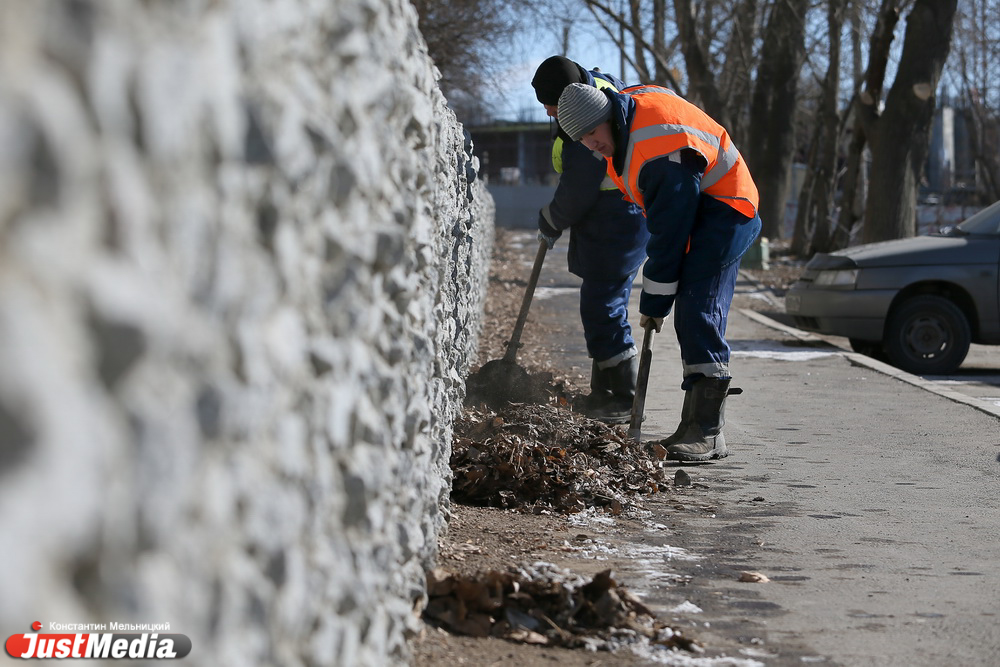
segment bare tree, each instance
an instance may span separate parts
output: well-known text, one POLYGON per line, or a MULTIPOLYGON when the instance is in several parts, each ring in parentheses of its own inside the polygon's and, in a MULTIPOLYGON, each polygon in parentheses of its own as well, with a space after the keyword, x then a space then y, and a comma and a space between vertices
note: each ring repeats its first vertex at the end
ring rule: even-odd
POLYGON ((700 106, 719 123, 728 129, 732 128, 732 110, 726 105, 717 83, 717 72, 713 68, 709 53, 709 45, 701 36, 714 34, 700 30, 696 7, 701 8, 707 13, 710 8, 706 5, 696 5, 690 0, 674 0, 675 19, 681 48, 686 66, 689 85, 687 96, 690 101, 700 106))
POLYGON ((831 219, 834 208, 834 192, 839 141, 841 130, 841 116, 838 109, 838 93, 840 85, 841 29, 848 0, 829 0, 827 7, 828 45, 828 68, 823 81, 805 177, 798 201, 796 221, 791 248, 793 253, 800 256, 811 254, 815 251, 828 251, 832 249, 831 219))
MULTIPOLYGON (((629 0, 629 11, 627 17, 623 11, 617 11, 602 0, 581 0, 604 28, 609 37, 616 42, 623 57, 638 73, 639 83, 666 85, 681 93, 679 83, 674 76, 669 57, 672 44, 667 44, 665 32, 666 22, 659 23, 656 7, 648 20, 642 0, 629 0), (614 32, 607 22, 623 30, 633 41, 632 49, 614 32), (653 74, 649 70, 646 60, 647 56, 654 61, 653 74), (644 28, 648 24, 654 25, 652 30, 648 36, 644 28)), ((660 10, 664 7, 663 0, 654 0, 660 10)))
MULTIPOLYGON (((743 0, 735 6, 729 38, 724 48, 723 66, 719 76, 719 87, 725 97, 727 107, 733 108, 739 100, 745 101, 750 99, 757 62, 755 46, 760 30, 760 3, 756 0, 743 0)), ((730 123, 727 127, 733 137, 743 138, 748 136, 748 113, 730 113, 730 123)))
POLYGON ((903 48, 898 71, 887 97, 884 111, 869 134, 872 152, 870 187, 865 208, 864 243, 913 236, 916 231, 916 197, 920 178, 925 165, 941 72, 949 52, 957 0, 917 0, 907 19, 903 48))
POLYGON ((429 54, 441 72, 440 86, 451 106, 462 121, 489 115, 484 105, 485 90, 498 81, 498 74, 505 61, 495 54, 506 52, 517 27, 516 19, 520 4, 513 0, 411 0, 418 13, 419 27, 428 47, 429 54))
MULTIPOLYGON (((848 246, 855 225, 860 223, 867 191, 867 180, 862 166, 868 140, 868 133, 873 130, 878 117, 878 108, 881 102, 894 32, 900 16, 900 0, 883 0, 869 42, 869 63, 864 76, 863 86, 853 98, 851 104, 854 121, 843 180, 838 223, 832 242, 833 247, 840 248, 848 246)), ((856 25, 860 27, 860 8, 855 4, 856 25)), ((855 72, 859 61, 857 48, 855 50, 855 72)), ((860 36, 860 29, 855 34, 860 36)))
POLYGON ((580 0, 603 27, 609 39, 618 43, 623 56, 635 70, 641 83, 653 83, 668 86, 707 112, 735 136, 745 137, 752 79, 755 72, 761 13, 760 0, 740 0, 736 3, 720 0, 697 2, 686 0, 622 0, 623 4, 613 6, 610 0, 580 0), (619 36, 623 31, 630 43, 619 36))
POLYGON ((795 152, 794 116, 797 102, 798 77, 805 52, 805 25, 808 0, 780 0, 772 5, 763 37, 763 43, 750 110, 750 128, 749 141, 743 151, 760 193, 759 213, 763 223, 762 237, 782 238, 785 203, 788 193, 790 168, 795 152))

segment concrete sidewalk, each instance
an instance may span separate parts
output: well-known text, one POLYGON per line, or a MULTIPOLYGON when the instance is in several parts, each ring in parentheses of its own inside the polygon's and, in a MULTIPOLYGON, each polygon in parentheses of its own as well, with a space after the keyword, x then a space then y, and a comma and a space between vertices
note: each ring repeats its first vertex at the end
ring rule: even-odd
MULTIPOLYGON (((766 297, 754 283, 741 279, 729 322, 734 384, 745 392, 728 400, 726 435, 731 457, 711 464, 684 466, 694 480, 688 500, 708 510, 678 514, 669 501, 653 505, 654 521, 678 527, 662 538, 697 555, 693 560, 664 560, 659 569, 686 586, 632 580, 651 603, 674 610, 687 601, 696 612, 678 614, 679 620, 712 635, 712 643, 770 665, 812 664, 920 666, 995 664, 1000 650, 1000 500, 1000 422, 988 402, 952 397, 909 375, 758 315, 755 310, 766 297), (760 571, 772 580, 764 584, 739 583, 740 571, 760 571)), ((578 280, 566 272, 565 241, 560 241, 546 260, 530 318, 541 318, 558 333, 545 344, 559 370, 590 374, 578 313, 578 280)), ((654 340, 643 440, 665 437, 675 429, 683 400, 678 349, 670 319, 654 340)), ((641 345, 635 289, 630 317, 641 345)), ((527 249, 535 239, 526 234, 527 249)))

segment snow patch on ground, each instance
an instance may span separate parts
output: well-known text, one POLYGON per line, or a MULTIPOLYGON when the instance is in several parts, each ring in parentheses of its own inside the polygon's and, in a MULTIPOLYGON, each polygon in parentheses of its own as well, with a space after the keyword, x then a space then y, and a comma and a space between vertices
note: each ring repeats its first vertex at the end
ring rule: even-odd
POLYGON ((697 657, 685 652, 674 649, 665 649, 644 643, 631 647, 632 652, 638 656, 658 664, 679 667, 765 667, 765 663, 756 660, 723 656, 719 657, 697 657))
POLYGON ((578 527, 591 527, 598 525, 612 526, 616 523, 614 519, 603 514, 595 507, 591 506, 581 512, 568 516, 568 524, 578 527))
POLYGON ((666 545, 642 545, 636 544, 623 549, 623 552, 630 557, 640 561, 653 563, 654 561, 658 562, 674 560, 695 561, 702 558, 682 548, 666 545))
POLYGON ((739 340, 730 342, 732 351, 730 356, 737 357, 762 358, 789 361, 807 361, 842 354, 842 350, 832 349, 812 349, 791 348, 784 345, 779 342, 766 340, 739 340))
POLYGON ((608 560, 609 556, 619 555, 620 551, 614 547, 598 540, 587 540, 584 547, 576 547, 581 557, 586 559, 603 560, 608 560))
POLYGON ((839 352, 805 351, 797 351, 793 352, 787 351, 734 351, 731 356, 736 357, 746 357, 772 359, 783 361, 808 361, 820 358, 833 356, 841 353, 839 352))
POLYGON ((533 298, 537 300, 544 300, 565 295, 575 295, 579 293, 579 287, 536 287, 533 298))

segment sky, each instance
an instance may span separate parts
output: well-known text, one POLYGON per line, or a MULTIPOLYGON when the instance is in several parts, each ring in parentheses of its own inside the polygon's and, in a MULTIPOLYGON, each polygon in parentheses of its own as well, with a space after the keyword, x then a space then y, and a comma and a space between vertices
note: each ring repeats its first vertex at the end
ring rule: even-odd
MULTIPOLYGON (((563 55, 577 62, 587 69, 599 68, 621 78, 621 65, 618 47, 591 21, 581 20, 574 23, 570 33, 569 50, 563 53, 561 38, 553 30, 523 22, 524 28, 516 38, 512 50, 516 54, 503 69, 499 79, 510 84, 505 86, 504 94, 495 96, 494 108, 496 117, 503 120, 517 120, 546 121, 547 117, 543 107, 536 99, 530 83, 536 69, 547 58, 553 55, 563 55)), ((630 68, 625 78, 627 84, 637 83, 634 73, 630 68)))

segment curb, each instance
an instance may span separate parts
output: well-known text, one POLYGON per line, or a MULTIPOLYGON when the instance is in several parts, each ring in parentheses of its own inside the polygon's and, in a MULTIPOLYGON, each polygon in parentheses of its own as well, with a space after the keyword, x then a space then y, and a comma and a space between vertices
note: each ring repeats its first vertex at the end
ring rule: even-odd
POLYGON ((822 343, 838 349, 847 360, 854 365, 868 368, 956 402, 969 406, 1000 419, 1000 407, 986 404, 981 401, 918 376, 908 373, 888 364, 859 353, 845 349, 826 337, 790 327, 749 309, 738 309, 741 314, 761 324, 790 335, 802 341, 822 343))

